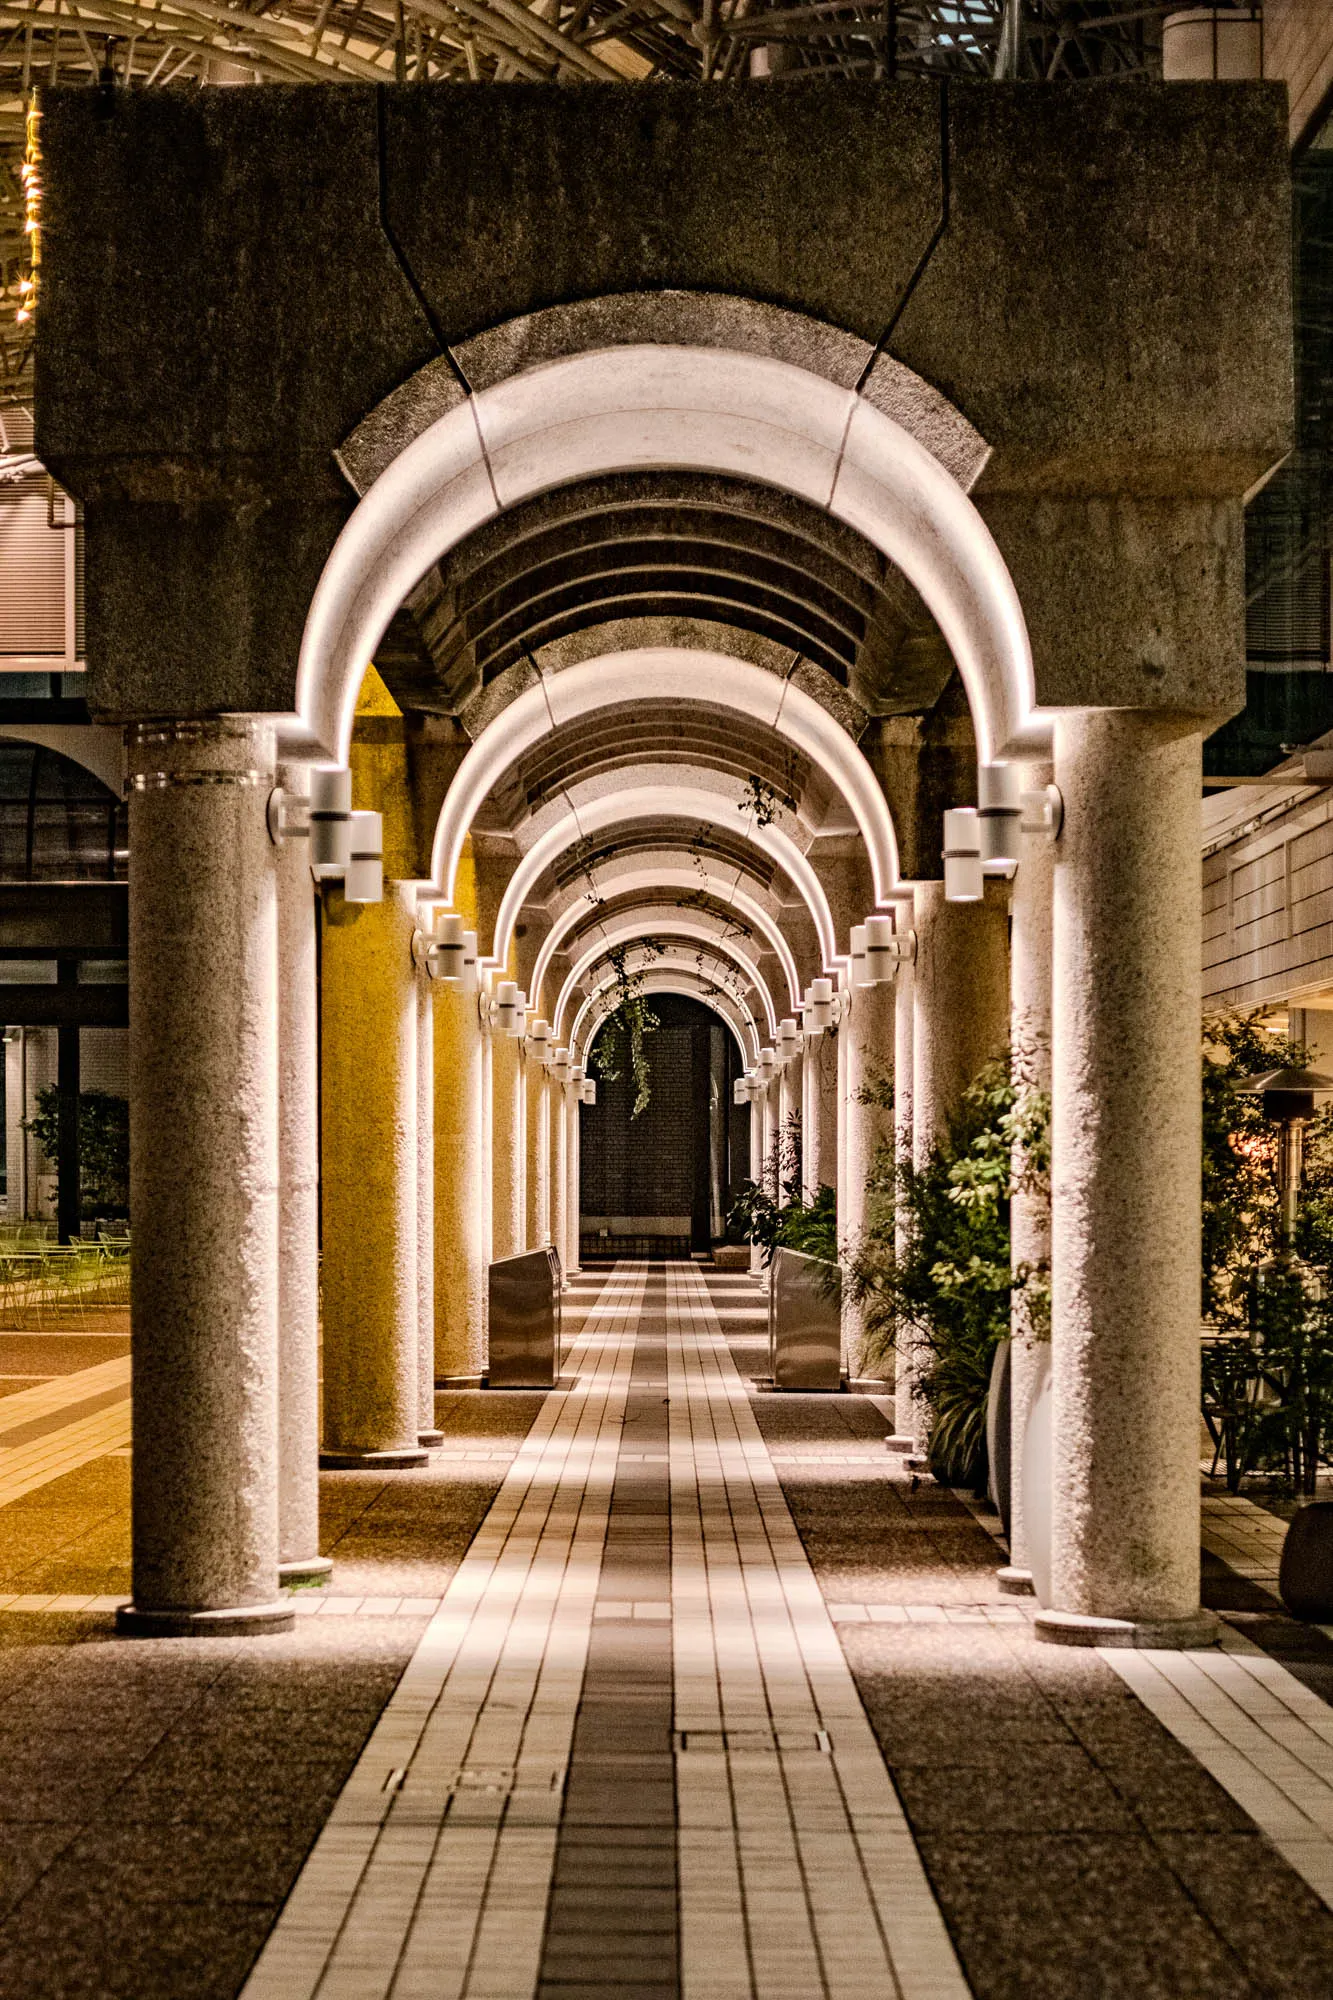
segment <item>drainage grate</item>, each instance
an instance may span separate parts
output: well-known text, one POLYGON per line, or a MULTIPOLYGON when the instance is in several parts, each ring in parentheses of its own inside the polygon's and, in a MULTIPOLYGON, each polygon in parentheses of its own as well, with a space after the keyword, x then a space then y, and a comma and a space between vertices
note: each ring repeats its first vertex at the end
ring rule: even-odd
POLYGON ((825 1755, 833 1755, 831 1740, 827 1730, 804 1731, 726 1730, 691 1729, 673 1732, 673 1753, 777 1754, 813 1750, 825 1755))

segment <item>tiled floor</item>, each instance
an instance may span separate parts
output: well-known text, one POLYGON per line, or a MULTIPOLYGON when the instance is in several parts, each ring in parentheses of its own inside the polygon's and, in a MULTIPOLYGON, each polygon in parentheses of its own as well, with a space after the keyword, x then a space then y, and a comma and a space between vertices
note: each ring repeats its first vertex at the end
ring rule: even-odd
POLYGON ((1283 1523, 1242 1501, 1207 1509, 1204 1541, 1231 1620, 1227 1649, 1194 1656, 1075 1654, 1034 1642, 1028 1605, 997 1595, 994 1524, 884 1451, 885 1415, 872 1398, 752 1394, 764 1309, 748 1277, 631 1266, 576 1286, 568 1319, 577 1341, 556 1394, 441 1396, 445 1444, 422 1473, 322 1479, 323 1545, 337 1564, 333 1588, 297 1594, 297 1632, 266 1641, 116 1643, 108 1614, 126 1580, 125 1446, 62 1462, 67 1436, 124 1408, 122 1350, 69 1339, 0 1354, 0 1482, 13 1464, 23 1489, 0 1509, 0 1992, 34 2000, 289 2000, 462 2000, 820 2000, 841 1994, 911 2000, 1333 2000, 1333 1641, 1284 1619, 1271 1593, 1283 1523), (21 1453, 46 1449, 41 1484, 22 1485, 21 1453))
POLYGON ((604 1288, 564 1369, 574 1386, 550 1399, 353 1773, 246 1989, 246 2000, 370 2000, 370 1996, 528 2000, 535 1993, 772 2000, 966 2000, 965 1982, 703 1281, 688 1265, 659 1272, 623 1266, 604 1288))

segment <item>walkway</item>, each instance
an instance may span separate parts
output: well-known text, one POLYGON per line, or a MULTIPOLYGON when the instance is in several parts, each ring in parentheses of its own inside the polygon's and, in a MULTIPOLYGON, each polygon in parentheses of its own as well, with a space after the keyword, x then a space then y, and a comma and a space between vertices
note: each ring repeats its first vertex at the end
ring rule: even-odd
POLYGON ((702 1277, 679 1265, 661 1275, 623 1266, 600 1296, 567 1363, 571 1386, 539 1418, 359 1763, 246 1990, 247 2000, 512 1998, 598 1987, 625 1995, 768 1996, 961 2000, 968 1993, 702 1277))
MULTIPOLYGON (((320 1498, 334 1587, 297 1594, 297 1631, 253 1641, 117 1642, 108 1612, 125 1579, 127 1459, 117 1444, 0 1507, 0 1991, 33 2000, 438 2000, 819 2000, 836 1994, 953 2000, 1311 2000, 1333 1988, 1333 1642, 1282 1617, 1257 1578, 1272 1531, 1242 1508, 1211 1510, 1210 1541, 1241 1533, 1233 1568, 1211 1567, 1228 1609, 1227 1651, 1115 1658, 1035 1644, 1027 1608, 996 1593, 994 1539, 961 1498, 905 1474, 871 1398, 752 1395, 762 1364, 763 1304, 749 1279, 678 1266, 622 1267, 575 1283, 563 1387, 552 1395, 452 1392, 437 1404, 447 1443, 419 1473, 325 1475, 320 1498)), ((13 1386, 0 1402, 0 1474, 33 1443, 122 1409, 121 1371, 74 1347, 6 1356, 13 1386)))

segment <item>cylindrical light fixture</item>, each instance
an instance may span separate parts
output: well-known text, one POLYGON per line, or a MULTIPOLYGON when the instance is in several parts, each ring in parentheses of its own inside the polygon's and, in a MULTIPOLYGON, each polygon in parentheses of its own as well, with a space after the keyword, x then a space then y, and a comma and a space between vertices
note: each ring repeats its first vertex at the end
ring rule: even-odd
POLYGON ((896 973, 898 958, 893 919, 886 915, 874 915, 866 919, 865 983, 869 986, 892 982, 896 973))
POLYGON ((571 1084, 575 1086, 576 1093, 584 1081, 586 1072, 583 1063, 570 1062, 569 1079, 571 1084))
POLYGON ((494 991, 492 1005, 493 1027, 500 1033, 511 1036, 517 1032, 517 1022, 519 1018, 519 1000, 518 989, 515 982, 507 980, 498 983, 494 991))
POLYGON ((310 775, 310 808, 309 812, 310 868, 315 881, 340 878, 347 869, 351 855, 351 798, 352 776, 349 768, 314 767, 310 775))
POLYGON ((866 966, 866 926, 862 924, 851 927, 849 938, 850 966, 850 984, 853 989, 863 987, 867 983, 866 966))
POLYGON ((758 1077, 762 1086, 767 1085, 772 1079, 778 1069, 778 1060, 775 1048, 766 1045, 760 1049, 756 1067, 758 1077))
POLYGON ((595 1078, 585 1077, 580 1085, 580 1099, 583 1104, 590 1106, 595 1105, 597 1097, 597 1090, 595 1078))
POLYGON ((516 1037, 522 1038, 525 1034, 527 1018, 527 995, 523 989, 518 989, 516 996, 516 1012, 514 1025, 511 1031, 516 1037))
POLYGON ((463 934, 462 989, 466 994, 474 995, 479 991, 480 975, 477 932, 466 929, 463 934))
POLYGON ((528 1024, 527 1033, 528 1053, 540 1062, 545 1063, 550 1048, 550 1032, 549 1025, 543 1017, 536 1017, 528 1024))
POLYGON ((804 1024, 807 1033, 819 1034, 832 1026, 834 1014, 832 981, 824 976, 812 980, 808 993, 804 1015, 804 1024))
POLYGON ((455 988, 463 984, 465 949, 465 933, 461 916, 447 912, 437 916, 428 964, 428 969, 436 980, 455 988))
POLYGON ((745 1075, 735 1077, 733 1085, 733 1103, 738 1107, 745 1105, 749 1100, 749 1092, 748 1081, 745 1075))
POLYGON ((553 1050, 551 1058, 551 1075, 558 1086, 565 1086, 570 1081, 570 1055, 567 1046, 561 1045, 553 1050))
POLYGON ((957 808, 944 811, 943 855, 945 899, 951 902, 968 902, 981 900, 984 894, 984 880, 980 846, 978 813, 972 808, 957 808))
POLYGON ((1015 764, 992 763, 980 765, 978 772, 978 813, 981 857, 984 873, 1005 876, 1012 874, 1019 861, 1022 811, 1022 768, 1015 764))
POLYGON ((778 1053, 780 1061, 785 1063, 800 1053, 801 1039, 800 1031, 794 1018, 786 1017, 780 1021, 778 1031, 778 1053))
POLYGON ((344 879, 344 897, 349 904, 369 904, 381 902, 383 898, 382 837, 382 815, 373 811, 354 811, 351 816, 351 851, 344 879))

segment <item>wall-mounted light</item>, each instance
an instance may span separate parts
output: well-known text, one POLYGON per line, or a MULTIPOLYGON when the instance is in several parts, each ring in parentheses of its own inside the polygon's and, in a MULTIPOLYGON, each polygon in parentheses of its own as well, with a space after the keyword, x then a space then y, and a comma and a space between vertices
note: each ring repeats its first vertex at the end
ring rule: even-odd
POLYGON ((951 902, 962 903, 982 900, 984 893, 984 877, 980 845, 979 818, 975 808, 955 808, 944 811, 943 854, 945 899, 951 902))
POLYGON ((561 1045, 554 1049, 551 1056, 551 1074, 556 1084, 562 1087, 568 1084, 570 1077, 570 1052, 566 1046, 561 1045))
POLYGON ((1021 795, 1021 826, 1023 833, 1057 839, 1062 831, 1064 815, 1064 801, 1059 788, 1053 783, 1039 789, 1025 790, 1021 795))
POLYGON ((803 1026, 807 1035, 818 1035, 833 1026, 835 1015, 832 980, 825 977, 818 977, 812 981, 809 988, 803 1013, 803 1026))
POLYGON ((437 915, 428 966, 431 976, 453 988, 462 988, 464 981, 464 970, 466 949, 466 935, 461 915, 445 912, 437 915))
POLYGON ((585 1077, 579 1087, 580 1100, 584 1105, 591 1106, 595 1105, 597 1098, 597 1090, 595 1078, 585 1077))
POLYGON ((382 834, 382 815, 376 811, 359 811, 351 813, 351 843, 350 856, 343 880, 345 901, 354 904, 373 904, 383 900, 382 834))
POLYGON ((493 993, 491 1007, 491 1023, 494 1031, 512 1037, 518 1033, 521 1012, 519 990, 515 982, 506 980, 498 983, 493 993))
POLYGON ((864 984, 871 986, 891 982, 896 973, 899 955, 892 916, 875 915, 867 918, 863 927, 865 938, 865 969, 864 984))
POLYGON ((852 926, 849 935, 849 984, 854 989, 862 987, 866 984, 866 926, 862 924, 852 926))
POLYGON ((550 1046, 550 1027, 543 1017, 537 1017, 528 1024, 526 1043, 527 1054, 538 1062, 544 1065, 548 1058, 550 1046))
POLYGON ((309 775, 311 784, 308 822, 311 873, 316 882, 343 878, 351 860, 352 842, 352 774, 347 768, 314 767, 309 775))
POLYGON ((735 1077, 733 1084, 733 1104, 738 1107, 748 1104, 750 1097, 748 1074, 735 1077))
POLYGON ((1021 767, 1013 764, 993 763, 980 765, 978 771, 978 802, 979 841, 983 872, 988 875, 1012 876, 1020 858, 1022 807, 1021 767))
POLYGON ((779 1061, 784 1064, 798 1056, 801 1048, 801 1037, 800 1030, 794 1018, 787 1017, 779 1022, 777 1048, 779 1061))
POLYGON ((765 1046, 760 1049, 756 1065, 756 1071, 761 1087, 767 1086, 771 1081, 778 1067, 778 1059, 775 1049, 771 1046, 765 1046))

